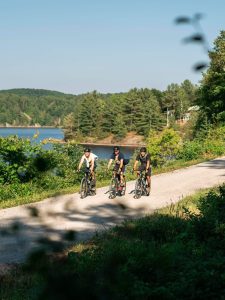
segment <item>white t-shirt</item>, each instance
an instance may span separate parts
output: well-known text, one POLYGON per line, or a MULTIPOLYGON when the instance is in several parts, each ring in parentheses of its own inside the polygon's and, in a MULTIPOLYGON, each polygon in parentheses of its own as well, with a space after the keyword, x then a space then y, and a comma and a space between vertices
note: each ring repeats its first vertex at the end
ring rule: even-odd
POLYGON ((95 160, 99 159, 97 158, 99 157, 94 154, 94 153, 90 153, 89 157, 86 157, 84 154, 81 159, 81 163, 82 165, 84 161, 85 163, 87 168, 89 168, 92 163, 94 164, 95 160))

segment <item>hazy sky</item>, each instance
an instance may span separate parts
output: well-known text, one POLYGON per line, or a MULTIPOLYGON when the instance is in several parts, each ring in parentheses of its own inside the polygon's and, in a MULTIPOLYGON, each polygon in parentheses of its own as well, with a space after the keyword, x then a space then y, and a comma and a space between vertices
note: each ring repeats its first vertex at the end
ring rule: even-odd
POLYGON ((134 87, 143 87, 164 89, 172 82, 181 83, 185 78, 197 83, 202 75, 191 70, 194 63, 207 59, 206 55, 200 47, 192 44, 187 45, 181 44, 181 39, 193 33, 193 29, 189 25, 176 26, 173 21, 177 16, 184 15, 190 16, 197 12, 201 12, 205 16, 201 23, 211 46, 221 30, 225 30, 225 0, 120 0, 0 0, 0 89, 17 88, 41 88, 61 91, 75 94, 95 90, 102 92, 113 92, 126 91, 134 87))

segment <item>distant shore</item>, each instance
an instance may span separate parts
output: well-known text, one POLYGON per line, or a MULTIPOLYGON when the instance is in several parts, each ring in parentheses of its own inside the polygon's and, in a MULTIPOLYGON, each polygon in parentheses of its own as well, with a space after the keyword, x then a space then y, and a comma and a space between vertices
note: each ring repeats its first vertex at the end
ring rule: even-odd
POLYGON ((141 146, 138 144, 121 144, 120 142, 116 143, 105 144, 103 143, 90 143, 80 142, 79 145, 86 146, 91 146, 89 147, 94 146, 92 147, 96 146, 109 147, 113 147, 115 144, 121 147, 136 148, 141 146))
POLYGON ((46 128, 44 129, 49 128, 53 128, 53 129, 55 128, 62 129, 62 127, 48 126, 6 126, 0 125, 0 128, 22 128, 27 129, 25 128, 30 129, 30 128, 35 129, 37 129, 46 128))

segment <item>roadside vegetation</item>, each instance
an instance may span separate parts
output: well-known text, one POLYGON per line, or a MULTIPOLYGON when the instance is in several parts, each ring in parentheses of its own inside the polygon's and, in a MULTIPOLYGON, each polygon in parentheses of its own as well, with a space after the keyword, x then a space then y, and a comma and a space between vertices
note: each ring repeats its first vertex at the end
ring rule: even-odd
POLYGON ((153 215, 135 220, 126 220, 123 224, 101 234, 96 234, 94 238, 84 243, 77 244, 62 254, 50 256, 42 249, 32 255, 25 265, 15 267, 10 273, 3 275, 1 279, 0 299, 66 299, 115 299, 204 299, 224 299, 225 237, 225 184, 223 186, 206 191, 202 191, 195 195, 184 199, 179 205, 160 210, 153 215))
MULTIPOLYGON (((225 61, 224 57, 225 41, 225 31, 221 31, 214 44, 214 49, 209 53, 210 65, 205 73, 198 89, 186 81, 179 86, 171 85, 167 92, 162 92, 144 89, 140 90, 135 89, 125 94, 109 95, 100 100, 97 92, 78 98, 82 106, 77 107, 65 124, 66 132, 71 132, 71 137, 75 137, 75 142, 69 141, 63 145, 56 145, 50 150, 45 150, 41 145, 37 145, 28 140, 23 140, 16 137, 0 138, 0 208, 8 207, 40 200, 48 196, 52 196, 61 193, 73 192, 78 190, 82 174, 76 172, 78 162, 82 154, 82 148, 76 145, 80 134, 84 136, 91 131, 95 137, 100 137, 99 132, 120 134, 136 129, 137 133, 145 135, 146 145, 151 155, 154 174, 180 168, 225 154, 225 127, 224 108, 225 91, 224 87, 225 77, 225 61), (197 104, 200 109, 189 116, 189 120, 186 124, 181 126, 175 120, 182 121, 186 110, 190 104, 197 104), (167 117, 167 127, 163 119, 164 108, 171 113, 167 117), (123 115, 118 114, 118 107, 123 115), (98 120, 105 120, 100 124, 98 120), (86 112, 91 112, 90 117, 86 112), (118 132, 112 132, 117 128, 118 132), (102 115, 108 113, 107 117, 102 115), (95 128, 94 132, 90 128, 95 128)), ((98 186, 106 185, 109 181, 111 174, 106 174, 106 162, 100 160, 97 174, 98 186)), ((46 91, 40 90, 38 97, 51 97, 46 91)), ((133 178, 130 171, 132 167, 132 159, 127 172, 127 180, 133 178)), ((6 91, 0 94, 5 100, 11 99, 6 91)), ((23 98, 26 90, 15 90, 23 98)), ((29 91, 31 97, 36 97, 36 91, 29 91)), ((54 92, 54 96, 61 97, 60 93, 54 92)), ((26 98, 22 103, 26 106, 26 98)), ((55 104, 47 106, 51 109, 55 104)))
MULTIPOLYGON (((83 174, 76 171, 82 152, 82 147, 72 143, 54 145, 52 150, 45 150, 41 145, 32 143, 30 140, 19 139, 18 137, 9 137, 7 138, 0 138, 0 208, 4 208, 38 201, 51 196, 79 191, 80 180, 83 174)), ((225 154, 225 127, 221 127, 209 130, 205 138, 200 140, 186 141, 182 140, 181 136, 173 129, 165 129, 159 134, 150 131, 150 137, 147 141, 147 146, 152 158, 153 173, 157 174, 174 170, 185 167, 225 154)), ((101 160, 98 162, 97 175, 97 187, 109 185, 111 173, 106 171, 107 167, 107 161, 101 160)), ((135 178, 131 173, 135 154, 127 168, 127 180, 131 180, 135 178)))

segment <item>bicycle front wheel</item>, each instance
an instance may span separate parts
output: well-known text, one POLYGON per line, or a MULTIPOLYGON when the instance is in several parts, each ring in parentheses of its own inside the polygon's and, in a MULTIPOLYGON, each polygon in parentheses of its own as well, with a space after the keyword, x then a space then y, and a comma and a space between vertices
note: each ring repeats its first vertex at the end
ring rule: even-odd
POLYGON ((135 186, 135 190, 134 197, 135 199, 139 199, 141 197, 142 193, 142 189, 141 180, 138 178, 136 181, 135 186))
POLYGON ((126 191, 126 180, 124 176, 123 182, 122 191, 121 192, 121 196, 124 196, 126 191))
POLYGON ((86 197, 87 195, 88 188, 86 178, 83 178, 81 182, 80 191, 80 198, 82 199, 86 197))
POLYGON ((117 189, 117 182, 116 178, 112 178, 109 189, 110 193, 109 191, 109 198, 112 199, 116 197, 117 189))

